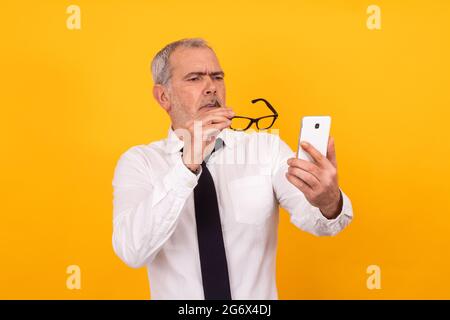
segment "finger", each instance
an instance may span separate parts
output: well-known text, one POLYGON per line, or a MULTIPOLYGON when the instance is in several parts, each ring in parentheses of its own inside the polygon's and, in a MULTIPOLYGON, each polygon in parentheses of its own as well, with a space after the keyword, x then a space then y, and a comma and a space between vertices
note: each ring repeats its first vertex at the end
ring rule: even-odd
POLYGON ((302 148, 308 153, 317 164, 321 166, 325 166, 326 165, 325 160, 326 158, 315 148, 309 143, 305 141, 303 141, 300 143, 302 148))
POLYGON ((295 176, 292 175, 287 172, 285 174, 288 181, 290 182, 302 192, 306 195, 310 195, 312 191, 310 187, 304 182, 300 179, 295 176))
POLYGON ((327 152, 327 158, 335 168, 337 168, 337 164, 336 157, 335 149, 334 138, 330 136, 328 143, 327 152))
POLYGON ((230 113, 234 113, 234 112, 231 108, 223 107, 217 107, 219 108, 207 109, 206 108, 206 113, 225 112, 230 113))
POLYGON ((201 111, 197 113, 196 117, 197 119, 201 119, 206 116, 211 115, 221 115, 225 116, 230 117, 234 116, 234 112, 232 110, 223 108, 215 108, 217 109, 207 110, 199 110, 201 111))
POLYGON ((287 164, 290 166, 298 168, 306 171, 312 174, 320 181, 321 181, 321 168, 320 168, 314 163, 301 159, 295 158, 291 158, 287 160, 287 164))
POLYGON ((198 117, 197 117, 196 121, 205 121, 210 124, 212 119, 218 119, 214 122, 219 122, 221 118, 226 118, 226 120, 230 120, 234 117, 233 116, 232 114, 227 112, 221 111, 222 112, 208 113, 204 114, 198 117))
POLYGON ((320 184, 319 180, 316 177, 310 173, 304 170, 294 167, 289 167, 288 169, 288 173, 300 179, 306 183, 311 189, 317 189, 317 188, 320 184))
POLYGON ((218 107, 220 108, 208 109, 201 109, 198 115, 200 116, 198 117, 203 117, 204 115, 213 114, 220 114, 231 117, 235 115, 234 111, 232 109, 223 107, 218 107))
POLYGON ((230 119, 224 115, 210 114, 199 120, 196 121, 200 121, 202 126, 205 126, 214 123, 218 123, 230 121, 230 119))
POLYGON ((214 123, 212 123, 205 126, 203 126, 203 132, 207 132, 211 131, 218 130, 219 132, 226 128, 230 126, 231 122, 232 121, 228 120, 224 122, 214 123))

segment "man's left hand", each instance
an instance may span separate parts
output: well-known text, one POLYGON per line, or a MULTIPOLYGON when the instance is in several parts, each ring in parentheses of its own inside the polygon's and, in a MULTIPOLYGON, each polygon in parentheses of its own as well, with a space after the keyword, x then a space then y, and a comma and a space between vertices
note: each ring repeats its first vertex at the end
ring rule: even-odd
POLYGON ((334 140, 330 135, 327 150, 327 157, 324 156, 310 144, 302 141, 301 146, 311 157, 315 161, 311 162, 296 158, 290 158, 287 162, 289 166, 286 176, 288 180, 302 192, 311 205, 318 207, 324 216, 329 219, 333 219, 338 216, 342 209, 342 197, 338 183, 337 167, 334 140))

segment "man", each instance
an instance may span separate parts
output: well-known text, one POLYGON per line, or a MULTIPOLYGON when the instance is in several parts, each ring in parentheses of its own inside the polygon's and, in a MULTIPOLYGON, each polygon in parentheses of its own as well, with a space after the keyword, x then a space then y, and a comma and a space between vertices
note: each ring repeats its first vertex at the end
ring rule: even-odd
POLYGON ((309 144, 302 146, 313 158, 314 162, 297 159, 293 151, 277 135, 264 132, 245 133, 229 129, 234 112, 226 104, 224 73, 213 50, 201 39, 184 39, 167 45, 152 60, 153 90, 154 97, 171 118, 171 125, 167 139, 130 148, 119 159, 113 179, 114 195, 113 247, 118 256, 128 265, 135 268, 147 266, 152 298, 157 299, 278 299, 275 275, 278 218, 278 203, 289 212, 291 222, 304 231, 320 236, 337 234, 350 223, 353 215, 351 202, 339 187, 333 138, 329 139, 327 157, 323 156, 309 144))

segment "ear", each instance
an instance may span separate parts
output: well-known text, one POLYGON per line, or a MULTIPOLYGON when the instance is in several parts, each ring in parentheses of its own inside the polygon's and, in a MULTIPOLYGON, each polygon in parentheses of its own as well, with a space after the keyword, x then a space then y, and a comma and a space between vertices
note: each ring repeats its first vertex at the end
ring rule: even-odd
POLYGON ((155 99, 166 112, 169 113, 171 109, 170 100, 168 96, 167 88, 164 86, 159 84, 155 84, 153 87, 153 95, 155 99))

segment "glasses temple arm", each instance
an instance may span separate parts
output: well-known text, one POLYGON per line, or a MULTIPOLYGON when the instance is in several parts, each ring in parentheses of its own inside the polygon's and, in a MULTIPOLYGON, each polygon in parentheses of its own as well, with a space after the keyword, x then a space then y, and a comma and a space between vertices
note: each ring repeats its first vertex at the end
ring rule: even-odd
POLYGON ((278 113, 277 112, 269 102, 263 98, 259 98, 255 99, 251 100, 251 101, 253 104, 259 101, 263 101, 266 105, 274 114, 274 115, 278 116, 278 113))

